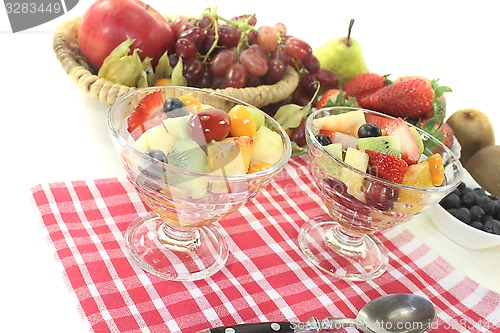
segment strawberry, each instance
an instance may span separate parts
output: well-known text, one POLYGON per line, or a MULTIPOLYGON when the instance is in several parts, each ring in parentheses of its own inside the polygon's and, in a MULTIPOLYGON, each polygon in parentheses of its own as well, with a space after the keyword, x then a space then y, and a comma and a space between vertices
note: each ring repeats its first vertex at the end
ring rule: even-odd
POLYGON ((393 83, 378 90, 373 93, 360 98, 358 102, 361 107, 385 113, 397 117, 405 117, 415 119, 427 115, 433 111, 434 93, 433 86, 423 79, 418 78, 393 83))
POLYGON ((373 124, 377 125, 380 129, 385 130, 386 125, 392 122, 393 122, 394 119, 389 117, 385 117, 381 115, 377 115, 373 113, 365 113, 366 123, 373 124))
POLYGON ((382 76, 378 74, 374 73, 363 73, 359 74, 343 85, 342 88, 348 96, 353 97, 359 100, 362 97, 375 92, 376 91, 391 83, 387 78, 387 76, 382 76))
POLYGON ((163 120, 167 118, 166 114, 163 110, 163 105, 164 101, 160 90, 159 90, 145 96, 139 103, 129 117, 127 121, 128 126, 127 130, 136 141, 142 133, 151 128, 162 123, 163 120))
POLYGON ((418 144, 409 127, 406 123, 402 118, 397 118, 385 126, 385 128, 387 135, 400 135, 401 149, 402 154, 401 158, 406 161, 409 165, 417 163, 420 157, 420 152, 418 144))
POLYGON ((371 174, 390 181, 397 183, 402 183, 403 177, 408 167, 407 161, 392 155, 379 152, 371 150, 364 151, 368 154, 369 158, 369 169, 371 174))
POLYGON ((337 89, 329 89, 322 95, 316 106, 318 110, 325 107, 336 106, 355 106, 355 100, 347 97, 345 93, 341 90, 337 89))

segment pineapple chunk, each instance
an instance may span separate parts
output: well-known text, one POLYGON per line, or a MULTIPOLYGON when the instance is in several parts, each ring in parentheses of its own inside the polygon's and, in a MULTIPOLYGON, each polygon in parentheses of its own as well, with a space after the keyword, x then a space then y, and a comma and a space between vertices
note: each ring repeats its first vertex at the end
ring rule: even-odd
MULTIPOLYGON (((365 195, 362 189, 363 184, 364 180, 364 176, 346 168, 343 168, 340 179, 346 184, 347 188, 347 192, 359 200, 365 203, 365 195)), ((349 147, 346 152, 344 162, 348 164, 356 169, 361 171, 366 172, 368 166, 369 158, 368 154, 362 151, 349 147)))
POLYGON ((242 136, 238 137, 232 137, 226 138, 220 141, 215 141, 207 145, 208 159, 210 170, 217 173, 232 175, 241 174, 246 174, 249 168, 253 142, 253 139, 247 136, 242 136))

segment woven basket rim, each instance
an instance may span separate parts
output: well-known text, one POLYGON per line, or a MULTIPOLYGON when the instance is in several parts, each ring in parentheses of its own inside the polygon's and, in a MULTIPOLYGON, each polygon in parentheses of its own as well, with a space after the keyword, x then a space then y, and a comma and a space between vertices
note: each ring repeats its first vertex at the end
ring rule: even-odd
MULTIPOLYGON (((98 77, 95 70, 88 63, 81 53, 79 48, 77 35, 81 20, 81 16, 61 23, 55 30, 53 41, 53 49, 62 67, 76 85, 87 94, 103 103, 110 105, 119 97, 137 89, 137 87, 130 87, 114 83, 103 78, 98 77)), ((278 82, 271 85, 263 85, 255 87, 216 89, 205 89, 226 95, 248 103, 257 107, 261 107, 283 101, 295 91, 299 81, 299 74, 290 66, 286 69, 285 76, 278 82)))

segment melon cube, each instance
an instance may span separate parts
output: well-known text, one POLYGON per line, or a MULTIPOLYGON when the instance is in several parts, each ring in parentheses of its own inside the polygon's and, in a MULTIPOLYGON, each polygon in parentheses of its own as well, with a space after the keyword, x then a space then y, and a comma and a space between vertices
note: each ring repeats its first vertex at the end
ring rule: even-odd
POLYGON ((364 112, 361 109, 335 115, 330 115, 325 117, 314 119, 312 123, 316 128, 320 129, 324 129, 337 132, 341 132, 352 136, 357 137, 357 133, 360 126, 366 123, 364 112))

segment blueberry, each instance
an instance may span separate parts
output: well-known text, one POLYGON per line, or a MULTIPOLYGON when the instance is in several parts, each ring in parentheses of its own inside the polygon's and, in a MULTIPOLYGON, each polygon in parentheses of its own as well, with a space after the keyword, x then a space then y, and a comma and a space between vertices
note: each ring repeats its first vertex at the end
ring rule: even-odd
POLYGON ((500 235, 500 221, 499 221, 495 219, 491 219, 483 223, 484 231, 494 234, 499 235, 500 235))
POLYGON ((491 199, 487 196, 479 196, 476 201, 478 206, 482 208, 485 212, 485 213, 489 213, 491 209, 491 205, 492 203, 491 199))
POLYGON ((146 150, 145 155, 146 155, 157 161, 164 162, 162 163, 167 163, 167 157, 164 152, 158 149, 151 149, 147 151, 146 150))
POLYGON ((470 225, 475 228, 479 230, 483 230, 483 224, 479 221, 472 221, 470 225))
POLYGON ((447 209, 454 208, 459 208, 460 206, 460 197, 457 195, 453 193, 446 195, 440 202, 440 204, 443 208, 447 209))
POLYGON ((380 127, 375 124, 373 124, 367 123, 360 126, 357 133, 359 138, 372 137, 378 137, 382 135, 382 131, 381 131, 380 127))
POLYGON ((464 207, 461 207, 457 209, 454 215, 456 218, 465 223, 469 224, 471 221, 471 215, 470 210, 464 207))
POLYGON ((458 185, 457 189, 460 191, 465 188, 466 188, 466 184, 463 182, 462 182, 458 185))
POLYGON ((332 144, 332 142, 330 138, 327 135, 323 134, 317 134, 316 137, 317 141, 323 146, 328 146, 326 145, 332 144))
POLYGON ((178 98, 169 98, 164 102, 163 106, 163 110, 168 116, 170 118, 180 117, 188 115, 189 113, 185 104, 178 98))
POLYGON ((475 188, 474 190, 478 195, 479 196, 487 196, 487 195, 486 191, 482 188, 475 188))
POLYGON ((500 200, 492 200, 491 202, 489 214, 493 216, 497 216, 500 211, 500 200))
POLYGON ((475 193, 475 191, 470 190, 472 191, 467 191, 463 192, 462 197, 461 195, 462 204, 467 207, 470 207, 476 204, 478 197, 477 193, 475 193))
POLYGON ((480 207, 476 205, 471 207, 470 207, 469 211, 470 211, 472 221, 481 221, 483 217, 485 214, 484 210, 480 207))

